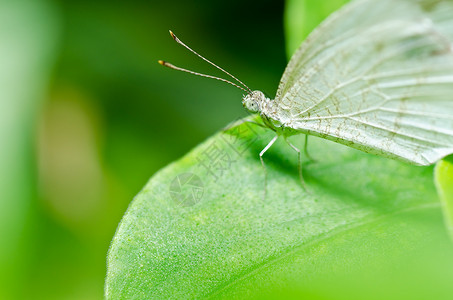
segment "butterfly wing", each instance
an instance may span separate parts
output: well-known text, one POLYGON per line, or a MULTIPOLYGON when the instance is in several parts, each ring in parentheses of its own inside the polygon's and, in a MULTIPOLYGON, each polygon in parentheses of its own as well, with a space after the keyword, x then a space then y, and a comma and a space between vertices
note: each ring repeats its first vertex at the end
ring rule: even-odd
POLYGON ((367 152, 398 159, 421 165, 428 165, 453 152, 453 17, 453 1, 431 0, 363 0, 350 3, 332 15, 311 34, 292 57, 282 77, 275 100, 278 119, 284 125, 302 132, 326 138, 367 152))

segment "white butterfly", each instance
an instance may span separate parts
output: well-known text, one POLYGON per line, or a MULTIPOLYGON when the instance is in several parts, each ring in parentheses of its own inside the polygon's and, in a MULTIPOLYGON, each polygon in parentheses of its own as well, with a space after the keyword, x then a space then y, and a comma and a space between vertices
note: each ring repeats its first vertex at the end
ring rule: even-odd
MULTIPOLYGON (((279 136, 285 137, 300 133, 322 137, 363 151, 420 165, 429 165, 453 152, 453 1, 443 0, 358 0, 350 3, 334 13, 312 32, 292 57, 282 77, 275 99, 267 99, 261 91, 249 91, 243 99, 243 105, 251 112, 260 114, 265 124, 278 134, 261 153, 260 158, 279 136)), ((165 62, 160 63, 181 70, 165 62)), ((210 76, 191 72, 203 76, 210 76)))

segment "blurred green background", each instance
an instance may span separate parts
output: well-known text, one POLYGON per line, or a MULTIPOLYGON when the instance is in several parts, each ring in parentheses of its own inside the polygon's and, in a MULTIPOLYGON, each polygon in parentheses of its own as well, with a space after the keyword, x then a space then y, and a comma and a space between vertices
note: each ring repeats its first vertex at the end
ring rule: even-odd
POLYGON ((223 83, 165 69, 156 63, 158 59, 165 59, 177 65, 210 74, 220 75, 217 71, 175 43, 167 33, 170 28, 185 42, 204 55, 237 76, 253 89, 260 89, 273 97, 287 61, 284 36, 284 1, 210 1, 206 0, 188 1, 82 1, 78 0, 50 1, 0 0, 0 295, 0 299, 101 299, 103 294, 106 254, 117 225, 130 202, 155 172, 182 155, 231 121, 246 115, 241 104, 242 91, 223 83))

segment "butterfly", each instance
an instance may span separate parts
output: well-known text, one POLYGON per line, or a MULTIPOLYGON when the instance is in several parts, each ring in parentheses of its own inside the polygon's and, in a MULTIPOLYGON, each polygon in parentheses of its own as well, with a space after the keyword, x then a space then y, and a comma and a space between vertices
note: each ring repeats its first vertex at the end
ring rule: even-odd
MULTIPOLYGON (((310 34, 291 58, 282 76, 275 98, 269 99, 260 91, 253 91, 229 73, 215 65, 245 87, 245 89, 227 80, 182 69, 160 60, 162 65, 187 72, 228 82, 248 92, 241 101, 248 111, 259 114, 265 126, 277 133, 260 154, 261 163, 263 154, 281 136, 286 137, 296 134, 306 134, 328 139, 370 153, 419 165, 430 165, 453 152, 453 1, 443 0, 356 0, 347 4, 332 14, 310 34)), ((175 40, 208 62, 212 63, 189 48, 172 34, 175 40)), ((289 143, 299 154, 300 164, 300 150, 289 143)))

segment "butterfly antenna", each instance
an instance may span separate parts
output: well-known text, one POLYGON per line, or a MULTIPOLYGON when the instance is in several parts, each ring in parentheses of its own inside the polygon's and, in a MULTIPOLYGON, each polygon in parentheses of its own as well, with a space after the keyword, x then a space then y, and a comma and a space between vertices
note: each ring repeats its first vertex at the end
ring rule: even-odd
MULTIPOLYGON (((202 56, 182 42, 171 30, 169 30, 170 34, 175 41, 202 59, 218 69, 226 74, 235 80, 247 89, 246 92, 251 94, 252 92, 250 88, 241 81, 231 74, 225 70, 202 56)), ((203 74, 198 73, 183 69, 176 67, 178 68, 173 68, 176 66, 169 67, 175 69, 187 72, 192 74, 201 76, 220 80, 231 84, 244 90, 244 89, 235 84, 230 81, 220 78, 203 74)), ((166 67, 168 65, 162 64, 166 67)))
POLYGON ((251 93, 242 87, 228 80, 221 78, 209 75, 196 72, 178 67, 168 62, 160 60, 157 62, 163 66, 168 67, 168 68, 180 71, 187 72, 187 73, 203 77, 210 78, 225 82, 230 84, 246 92, 247 93, 251 93))

